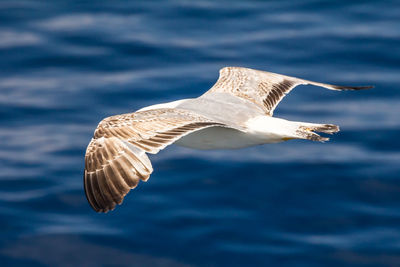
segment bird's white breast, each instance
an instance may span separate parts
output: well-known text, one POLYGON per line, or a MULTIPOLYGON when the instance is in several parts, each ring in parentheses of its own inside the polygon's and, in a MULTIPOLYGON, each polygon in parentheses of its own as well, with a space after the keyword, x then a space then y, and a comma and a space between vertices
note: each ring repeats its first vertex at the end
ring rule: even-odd
POLYGON ((234 129, 222 127, 212 127, 203 129, 192 133, 185 136, 178 140, 175 144, 186 147, 205 150, 214 149, 233 149, 246 147, 256 145, 263 143, 262 141, 255 136, 234 129))
POLYGON ((276 143, 286 140, 285 138, 291 137, 294 130, 294 125, 289 121, 268 116, 261 116, 250 119, 246 123, 246 131, 241 131, 230 128, 220 127, 212 127, 197 131, 183 137, 174 144, 191 148, 207 150, 210 149, 234 149, 269 143, 276 143))

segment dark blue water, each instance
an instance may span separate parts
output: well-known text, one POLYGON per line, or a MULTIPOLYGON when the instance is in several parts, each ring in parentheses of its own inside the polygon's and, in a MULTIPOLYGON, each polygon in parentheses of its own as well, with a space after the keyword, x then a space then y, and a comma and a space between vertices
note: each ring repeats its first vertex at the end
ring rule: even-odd
POLYGON ((0 266, 7 266, 305 266, 400 266, 400 5, 397 1, 93 1, 82 3, 67 1, 27 1, 1 0, 0 8, 0 266), (306 141, 295 141, 231 151, 197 151, 172 146, 151 158, 155 171, 147 183, 143 183, 126 197, 124 204, 109 214, 96 214, 89 206, 84 195, 82 181, 85 149, 98 122, 104 117, 133 111, 147 105, 200 95, 216 81, 219 69, 225 66, 244 66, 327 82, 350 85, 374 84, 376 89, 359 92, 336 92, 314 87, 301 86, 288 95, 275 112, 276 116, 292 120, 339 124, 342 131, 325 144, 306 141))

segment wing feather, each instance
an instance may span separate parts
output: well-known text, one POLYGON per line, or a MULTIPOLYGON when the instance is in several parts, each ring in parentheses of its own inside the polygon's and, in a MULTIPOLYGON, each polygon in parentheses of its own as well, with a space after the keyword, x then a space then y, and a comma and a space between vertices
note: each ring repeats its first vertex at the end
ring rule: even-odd
POLYGON ((121 204, 128 191, 137 186, 140 180, 147 181, 153 170, 150 161, 145 152, 154 154, 180 138, 194 131, 210 127, 224 125, 189 111, 176 109, 159 109, 155 110, 148 110, 109 117, 100 122, 87 149, 85 157, 84 185, 87 198, 93 209, 98 212, 106 212, 114 209, 117 204, 121 204))
POLYGON ((304 85, 309 84, 326 88, 332 90, 359 90, 372 88, 372 86, 341 86, 315 82, 294 77, 274 73, 239 67, 226 67, 220 70, 220 75, 218 80, 210 90, 204 94, 219 93, 230 93, 238 97, 248 100, 261 107, 268 115, 272 116, 274 110, 281 100, 296 86, 302 84, 304 85))

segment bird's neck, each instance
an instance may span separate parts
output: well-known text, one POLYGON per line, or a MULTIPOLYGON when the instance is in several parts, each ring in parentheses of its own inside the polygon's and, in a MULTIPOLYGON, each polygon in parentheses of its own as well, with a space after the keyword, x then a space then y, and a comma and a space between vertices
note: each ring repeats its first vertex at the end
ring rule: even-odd
POLYGON ((180 99, 182 100, 178 100, 170 102, 157 104, 145 107, 138 110, 138 111, 142 111, 155 109, 166 108, 174 108, 178 106, 180 104, 191 99, 180 99))

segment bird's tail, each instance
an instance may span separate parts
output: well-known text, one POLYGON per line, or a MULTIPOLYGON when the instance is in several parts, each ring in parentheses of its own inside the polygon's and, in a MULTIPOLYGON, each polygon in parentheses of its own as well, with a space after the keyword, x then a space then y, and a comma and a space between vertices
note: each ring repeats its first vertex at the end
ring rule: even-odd
POLYGON ((319 132, 329 134, 337 133, 339 131, 339 127, 337 125, 329 124, 323 124, 303 123, 299 123, 299 125, 296 131, 296 137, 300 139, 305 139, 314 141, 318 141, 322 142, 329 141, 329 138, 320 136, 320 135, 315 132, 319 132))

